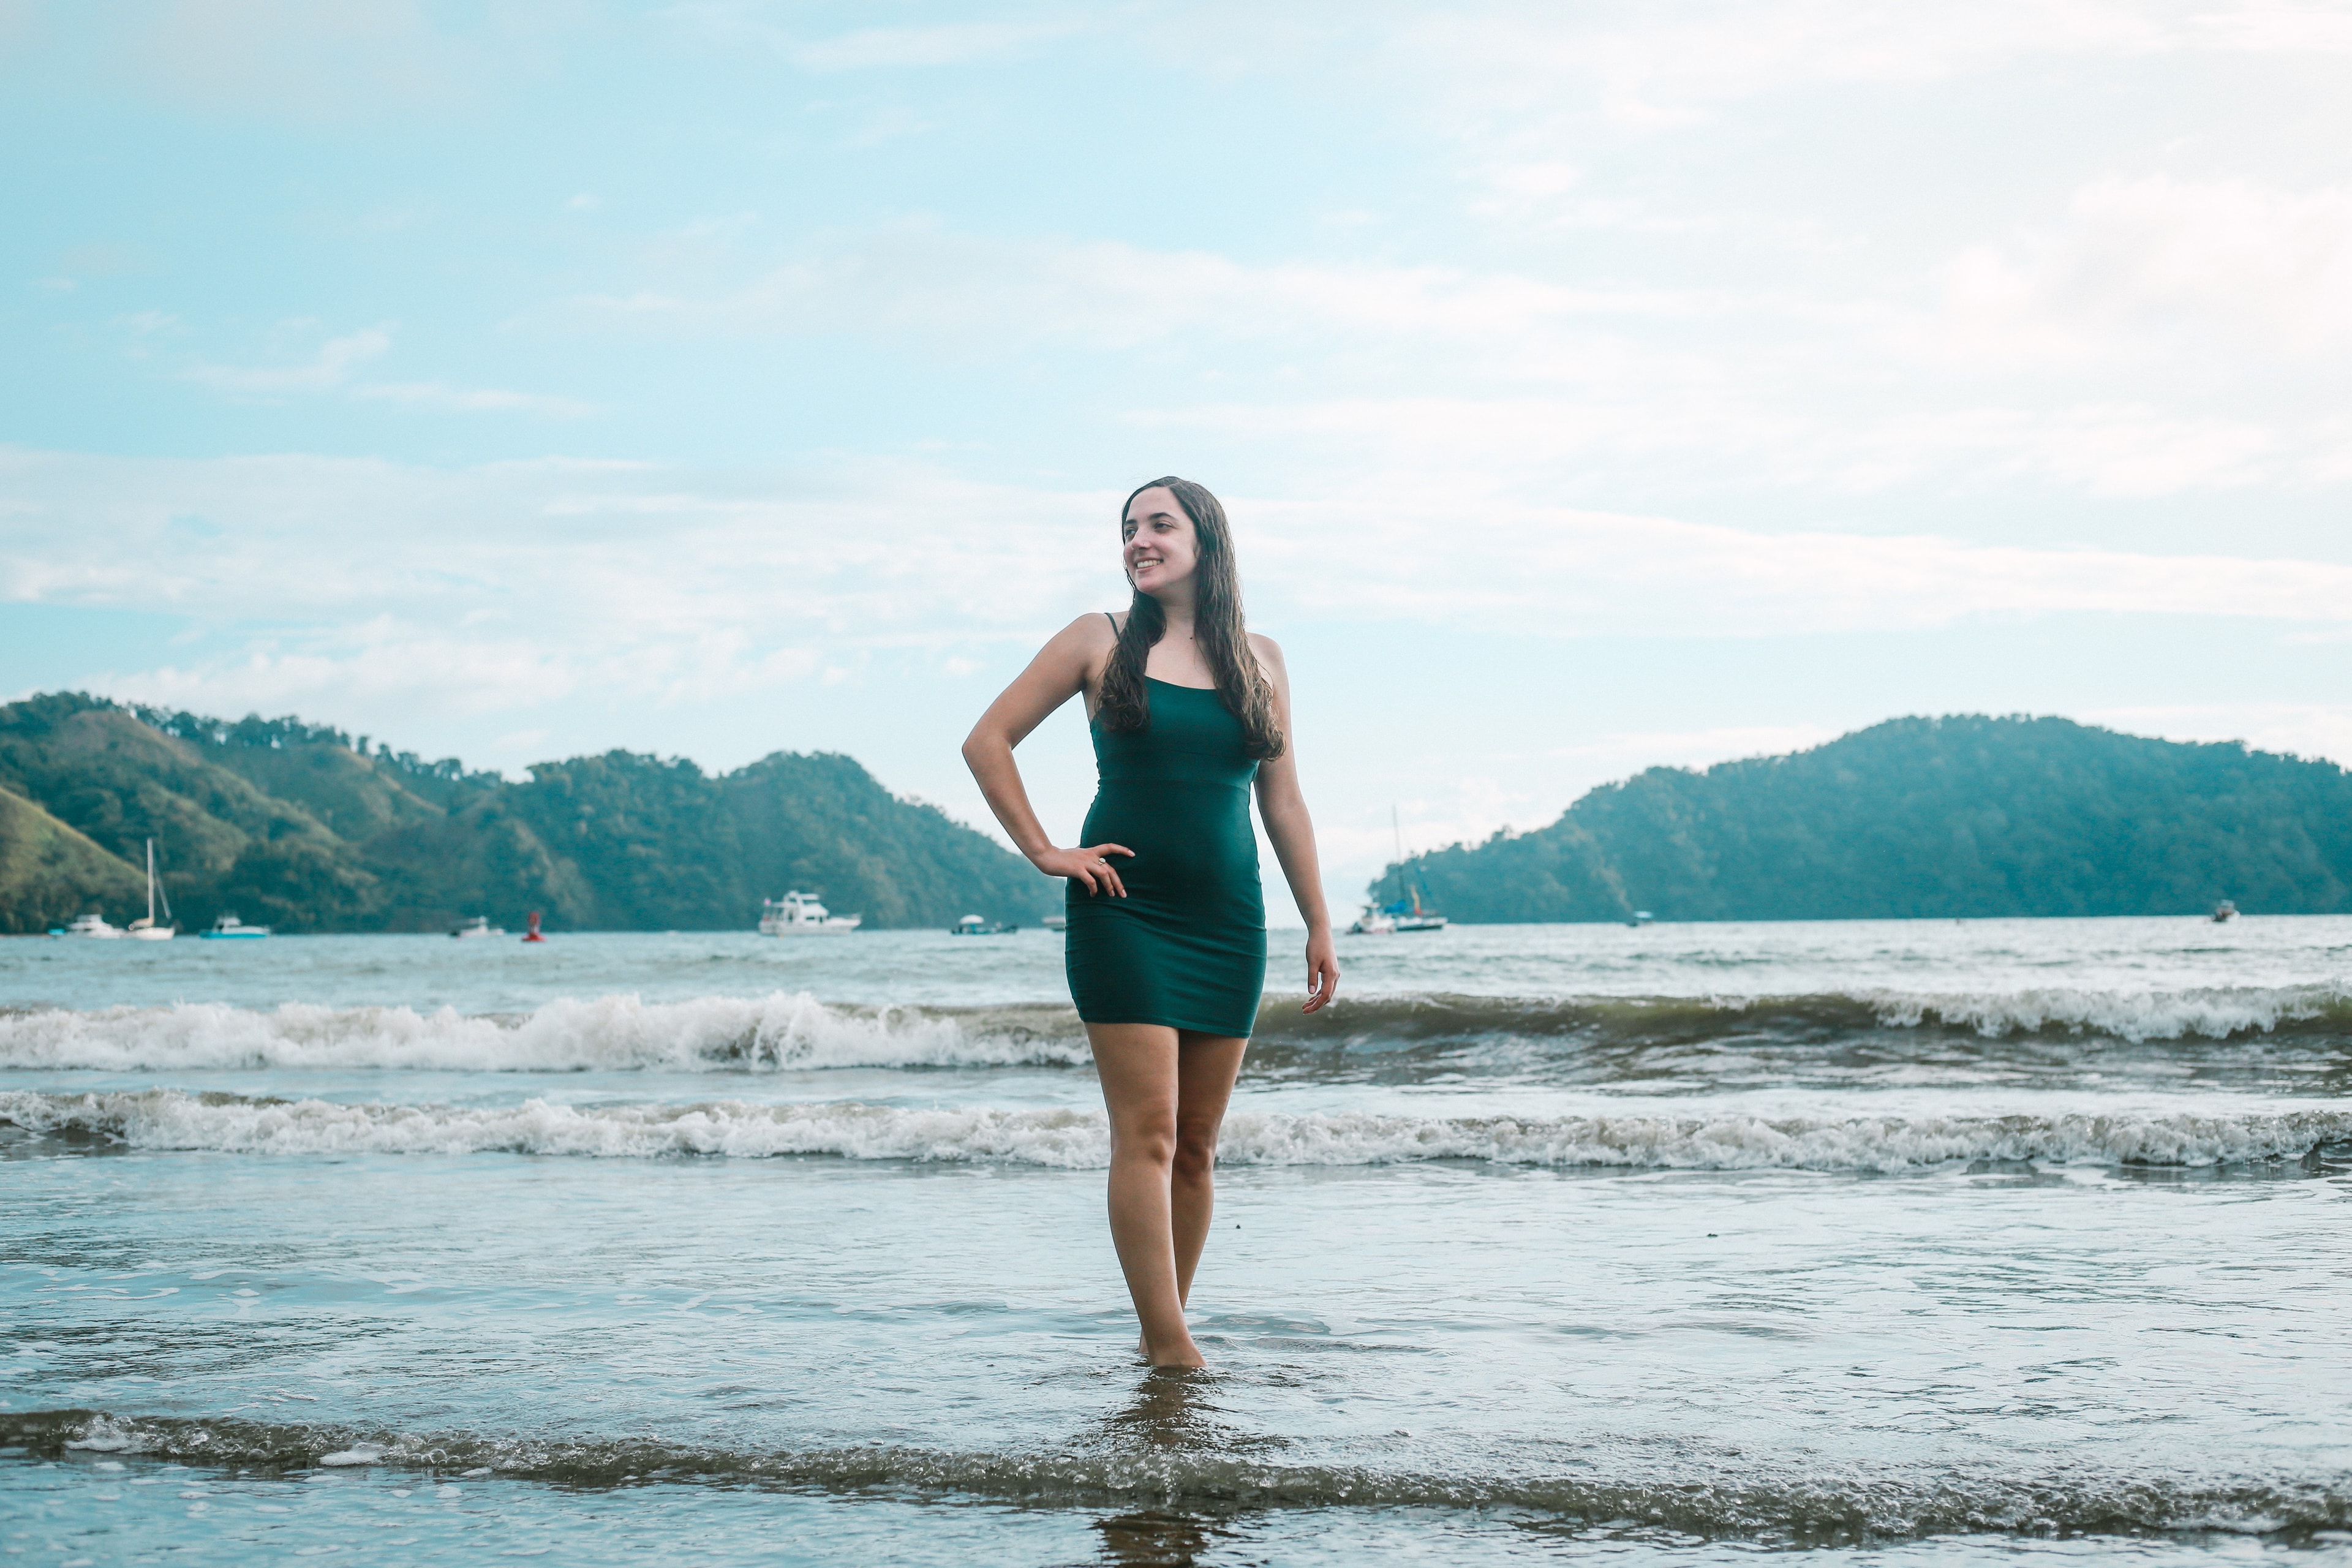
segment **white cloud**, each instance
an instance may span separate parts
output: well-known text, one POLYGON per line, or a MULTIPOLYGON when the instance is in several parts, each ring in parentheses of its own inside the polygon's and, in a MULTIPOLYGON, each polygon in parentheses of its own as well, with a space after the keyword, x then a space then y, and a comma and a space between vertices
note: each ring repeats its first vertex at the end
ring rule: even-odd
POLYGON ((2137 362, 2218 339, 2230 347, 2291 358, 2327 353, 2352 337, 2352 186, 2288 191, 2237 180, 2194 182, 2159 177, 2100 179, 2076 191, 2060 225, 1969 248, 1945 269, 1943 306, 1932 327, 1936 346, 1957 358, 2029 365, 2099 360, 2137 362))
POLYGON ((123 55, 145 83, 167 98, 204 110, 238 115, 281 115, 308 120, 339 120, 386 109, 443 106, 478 93, 490 62, 480 47, 442 31, 417 0, 138 0, 113 17, 123 37, 123 55))
POLYGON ((1684 385, 1675 367, 1646 380, 1630 369, 1606 395, 1517 398, 1404 397, 1137 410, 1125 417, 1144 429, 1203 430, 1286 451, 1293 467, 1314 457, 1334 469, 1380 472, 1422 487, 1445 482, 1470 498, 1564 485, 1644 468, 1677 468, 1685 481, 1705 473, 1722 484, 1866 495, 1930 477, 1964 479, 1981 486, 2015 479, 2043 481, 2100 496, 2157 496, 2274 483, 2337 484, 2352 479, 2352 440, 2339 420, 2285 429, 2238 419, 2175 416, 2140 404, 2091 405, 2047 409, 1962 407, 1918 414, 1773 403, 1737 386, 1684 385))
POLYGON ((222 705, 301 705, 331 712, 337 689, 375 699, 402 687, 462 711, 530 708, 589 689, 656 703, 710 700, 824 676, 828 667, 906 648, 940 650, 1035 634, 1117 583, 1116 544, 1107 525, 1117 496, 1003 490, 910 468, 847 468, 826 473, 677 473, 629 464, 551 461, 442 470, 360 459, 285 457, 185 461, 0 451, 0 503, 8 523, 0 551, 0 599, 183 614, 249 647, 194 667, 116 672, 114 689, 180 702, 212 689, 222 705), (955 526, 922 532, 925 519, 955 519, 955 526))
POLYGON ((823 37, 813 37, 769 20, 769 7, 744 4, 740 0, 695 0, 669 7, 666 14, 712 38, 730 44, 751 43, 766 48, 803 70, 819 74, 900 69, 924 69, 1017 57, 1038 45, 1072 33, 1076 26, 1066 21, 1016 23, 1000 21, 866 27, 823 37))
MULTIPOLYGON (((242 398, 299 394, 319 395, 339 393, 355 399, 454 412, 523 412, 560 417, 578 417, 597 412, 595 405, 575 398, 491 388, 466 388, 437 382, 355 382, 354 374, 362 366, 389 352, 394 342, 389 323, 327 340, 306 363, 271 366, 197 365, 183 373, 185 378, 242 398)), ((175 322, 150 312, 118 321, 142 339, 175 322)))
POLYGON ((1067 32, 1066 27, 981 23, 860 29, 828 38, 785 45, 786 56, 804 69, 822 72, 884 68, 932 68, 1005 57, 1067 32))
MULTIPOLYGON (((1207 251, 1156 251, 1117 241, 1010 241, 909 225, 835 245, 735 289, 704 296, 651 289, 630 296, 587 296, 573 307, 593 318, 667 321, 705 331, 892 331, 965 346, 1057 341, 1117 351, 1190 334, 1226 341, 1295 340, 1319 332, 1364 333, 1380 342, 1423 340, 1490 352, 1525 344, 1528 333, 1579 318, 1699 320, 1771 304, 1710 290, 1569 287, 1526 276, 1432 266, 1297 263, 1252 266, 1207 251)), ((1541 352, 1521 349, 1500 372, 1531 374, 1542 369, 1541 352)), ((1790 310, 1812 309, 1793 300, 1777 302, 1790 310)))
POLYGON ((249 395, 330 391, 344 385, 357 366, 387 352, 393 343, 389 326, 377 326, 328 340, 307 363, 287 366, 247 367, 200 364, 186 372, 187 378, 227 393, 249 395))
POLYGON ((2242 741, 2259 750, 2333 760, 2352 765, 2352 704, 2247 702, 2233 704, 2123 706, 2091 710, 2079 715, 2083 721, 2130 732, 2179 741, 2217 742, 2242 741))
POLYGON ((2196 53, 2337 54, 2352 52, 2352 9, 2336 3, 2286 7, 2259 0, 2219 6, 2195 0, 2159 4, 2095 0, 1990 0, 1963 7, 1807 0, 1764 5, 1732 0, 1667 5, 1607 4, 1563 6, 1529 0, 1489 0, 1486 4, 1433 8, 1410 4, 1350 11, 1349 21, 1307 41, 1274 31, 1268 43, 1326 47, 1351 25, 1381 36, 1388 63, 1383 88, 1423 100, 1425 111, 1440 127, 1496 141, 1555 139, 1562 121, 1583 114, 1633 129, 1692 125, 1743 100, 1841 85, 1907 86, 1984 73, 2039 58, 2127 58, 2196 53))
POLYGON ((373 383, 352 388, 352 397, 458 412, 527 412, 560 417, 580 417, 598 412, 595 405, 577 399, 496 389, 454 387, 439 383, 373 383))
MULTIPOLYGON (((5 450, 0 457, 7 529, 0 552, 0 595, 9 600, 183 614, 236 641, 238 651, 194 667, 120 673, 121 689, 179 701, 215 689, 226 702, 335 707, 332 692, 415 689, 461 710, 529 707, 593 689, 658 703, 700 702, 814 679, 903 649, 950 662, 986 644, 1025 645, 1118 589, 1108 517, 1116 495, 980 485, 913 465, 870 465, 793 472, 674 470, 633 464, 545 461, 445 470, 339 458, 127 459, 5 450)), ((1356 624, 1371 618, 1543 637, 1740 637, 1942 626, 1970 616, 2078 612, 2236 617, 2324 630, 2352 625, 2352 567, 2315 562, 1981 546, 1940 537, 1761 532, 1656 519, 1376 489, 1300 503, 1231 496, 1259 616, 1356 624), (1349 571, 1332 576, 1325 541, 1348 539, 1349 571)))
POLYGON ((1714 525, 1370 488, 1346 497, 1256 504, 1255 574, 1306 613, 1353 621, 1388 616, 1541 636, 1770 636, 1800 632, 1924 629, 1981 616, 2083 613, 2233 616, 2331 626, 2352 621, 2352 567, 2319 562, 1991 546, 1927 535, 1889 537, 1823 532, 1760 533, 1714 525), (1322 571, 1318 539, 1346 538, 1350 569, 1343 579, 1322 571))

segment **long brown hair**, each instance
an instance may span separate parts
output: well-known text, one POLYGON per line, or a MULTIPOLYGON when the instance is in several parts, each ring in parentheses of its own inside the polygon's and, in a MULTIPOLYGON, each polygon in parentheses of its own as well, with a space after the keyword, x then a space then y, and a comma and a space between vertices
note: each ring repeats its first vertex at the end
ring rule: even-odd
MULTIPOLYGON (((1281 757, 1286 742, 1276 716, 1272 685, 1251 647, 1246 635, 1239 577, 1224 509, 1203 486, 1179 478, 1163 476, 1137 488, 1120 507, 1121 528, 1136 496, 1151 488, 1168 488, 1195 528, 1198 557, 1193 575, 1195 634, 1223 703, 1243 724, 1248 754, 1265 761, 1281 757)), ((1149 652, 1165 632, 1165 613, 1156 599, 1138 588, 1103 676, 1097 718, 1112 732, 1139 732, 1150 727, 1150 700, 1144 673, 1149 652)))

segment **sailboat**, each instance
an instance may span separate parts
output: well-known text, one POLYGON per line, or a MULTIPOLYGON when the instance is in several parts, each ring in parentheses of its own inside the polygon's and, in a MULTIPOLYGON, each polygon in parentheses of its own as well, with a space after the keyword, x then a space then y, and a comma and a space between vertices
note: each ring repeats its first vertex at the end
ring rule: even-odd
POLYGON ((154 920, 159 887, 155 868, 154 841, 151 837, 146 841, 147 916, 131 922, 122 934, 132 939, 146 941, 172 940, 175 933, 166 894, 163 902, 166 923, 159 926, 154 920))
MULTIPOLYGON (((1381 934, 1442 930, 1448 926, 1447 917, 1423 906, 1419 884, 1408 883, 1408 897, 1382 905, 1368 904, 1349 930, 1354 934, 1381 934)), ((1392 832, 1395 836, 1396 863, 1401 866, 1406 861, 1396 808, 1392 805, 1392 832)))

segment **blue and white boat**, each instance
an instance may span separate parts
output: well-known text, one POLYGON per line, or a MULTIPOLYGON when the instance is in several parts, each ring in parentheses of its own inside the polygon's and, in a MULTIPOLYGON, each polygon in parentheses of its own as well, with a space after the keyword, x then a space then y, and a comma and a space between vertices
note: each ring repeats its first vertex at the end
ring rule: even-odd
POLYGON ((271 928, 265 925, 247 925, 234 914, 225 913, 218 918, 211 928, 199 933, 200 940, 243 940, 267 938, 271 934, 271 928))

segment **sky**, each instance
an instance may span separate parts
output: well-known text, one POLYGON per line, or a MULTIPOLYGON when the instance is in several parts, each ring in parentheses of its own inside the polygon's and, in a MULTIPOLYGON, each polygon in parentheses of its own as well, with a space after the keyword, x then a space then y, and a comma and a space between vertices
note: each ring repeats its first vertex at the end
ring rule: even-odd
MULTIPOLYGON (((728 769, 776 750, 848 752, 889 786, 994 831, 956 750, 973 718, 1055 627, 1123 602, 1116 516, 1129 489, 1164 472, 1208 484, 1233 517, 1252 626, 1281 641, 1293 679, 1297 756, 1341 918, 1401 839, 1409 850, 1544 825, 1589 787, 1642 770, 1793 750, 1898 714, 2022 711, 2352 761, 2352 4, 1677 3, 825 5, 581 0, 0 0, 0 698, 70 688, 228 716, 289 713, 517 776, 533 762, 624 746, 728 769)), ((1093 786, 1083 719, 1071 708, 1018 753, 1050 832, 1072 839, 1093 786)))

